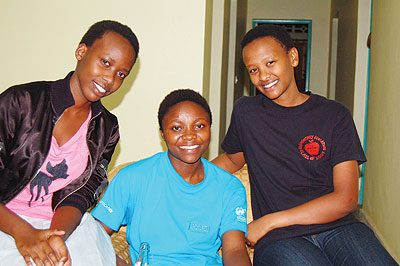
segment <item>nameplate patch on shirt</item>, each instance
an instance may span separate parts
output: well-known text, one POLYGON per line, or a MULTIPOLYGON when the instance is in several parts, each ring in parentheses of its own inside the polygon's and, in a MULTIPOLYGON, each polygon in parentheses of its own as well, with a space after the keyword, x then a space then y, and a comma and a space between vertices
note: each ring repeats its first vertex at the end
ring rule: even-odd
POLYGON ((188 231, 193 232, 204 233, 208 233, 210 230, 210 226, 206 225, 203 225, 199 223, 195 222, 190 222, 189 225, 188 231))

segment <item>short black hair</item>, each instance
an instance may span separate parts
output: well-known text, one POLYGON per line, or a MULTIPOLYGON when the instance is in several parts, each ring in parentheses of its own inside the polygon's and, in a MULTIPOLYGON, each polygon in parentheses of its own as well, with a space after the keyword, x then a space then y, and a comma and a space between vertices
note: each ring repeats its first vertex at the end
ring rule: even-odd
POLYGON ((212 122, 212 116, 210 108, 206 100, 202 95, 195 91, 191 89, 178 89, 169 93, 163 100, 160 104, 158 112, 158 118, 159 126, 160 130, 163 130, 162 123, 163 119, 165 115, 170 109, 172 107, 181 102, 188 101, 194 102, 200 106, 208 113, 210 121, 210 126, 212 122))
POLYGON ((261 24, 248 31, 244 37, 243 38, 241 44, 241 48, 243 52, 244 47, 253 41, 260 38, 267 37, 271 37, 275 38, 285 49, 287 53, 291 48, 295 47, 293 41, 290 36, 288 32, 286 31, 284 27, 272 24, 261 24))
POLYGON ((130 28, 126 25, 121 24, 120 22, 109 20, 104 20, 94 23, 88 30, 84 35, 81 40, 79 44, 85 43, 84 44, 89 47, 92 46, 95 41, 102 38, 105 33, 110 32, 114 32, 119 34, 129 41, 134 49, 136 55, 135 62, 139 52, 139 44, 138 40, 136 36, 130 28))

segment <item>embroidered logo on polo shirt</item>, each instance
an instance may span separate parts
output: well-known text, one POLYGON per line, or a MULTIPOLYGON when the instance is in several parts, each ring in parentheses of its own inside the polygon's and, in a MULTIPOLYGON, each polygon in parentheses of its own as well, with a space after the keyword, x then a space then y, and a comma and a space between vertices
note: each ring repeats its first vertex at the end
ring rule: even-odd
POLYGON ((101 205, 107 209, 109 213, 112 213, 113 212, 112 208, 107 205, 102 199, 100 202, 101 205))
POLYGON ((237 220, 240 222, 246 222, 246 214, 247 210, 241 207, 237 207, 235 210, 235 212, 237 216, 237 220))
POLYGON ((189 225, 188 231, 202 233, 208 233, 210 230, 210 226, 201 224, 197 222, 190 222, 189 225))
POLYGON ((298 147, 299 150, 301 155, 306 159, 311 161, 314 160, 318 160, 322 158, 326 153, 326 144, 324 140, 319 137, 315 135, 309 135, 301 140, 298 147))

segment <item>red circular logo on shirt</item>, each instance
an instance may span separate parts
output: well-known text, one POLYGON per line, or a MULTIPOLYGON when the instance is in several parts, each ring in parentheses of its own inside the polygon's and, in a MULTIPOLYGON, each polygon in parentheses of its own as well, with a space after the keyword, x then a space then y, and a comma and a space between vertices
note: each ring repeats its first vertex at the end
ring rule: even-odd
POLYGON ((315 135, 309 135, 301 140, 298 147, 300 153, 305 159, 310 160, 318 160, 322 158, 325 155, 326 151, 326 144, 324 140, 319 137, 315 135))

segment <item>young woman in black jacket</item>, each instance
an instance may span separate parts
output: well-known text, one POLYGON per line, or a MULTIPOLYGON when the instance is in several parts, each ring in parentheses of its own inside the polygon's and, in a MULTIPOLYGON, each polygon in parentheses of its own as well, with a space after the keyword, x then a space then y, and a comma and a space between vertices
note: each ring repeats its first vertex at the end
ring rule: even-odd
POLYGON ((118 90, 135 63, 139 49, 138 40, 130 28, 116 21, 100 21, 91 26, 82 39, 75 53, 77 64, 75 70, 64 79, 52 82, 35 82, 11 87, 0 95, 0 231, 0 261, 9 265, 20 265, 24 262, 28 265, 71 265, 71 259, 76 264, 81 256, 90 261, 90 265, 115 265, 115 254, 104 252, 111 244, 106 234, 100 228, 90 215, 84 215, 87 209, 94 204, 98 196, 107 183, 106 169, 119 138, 117 118, 102 106, 100 99, 109 95, 118 90), (87 236, 98 234, 104 241, 93 240, 81 235, 86 232, 87 236), (86 246, 95 255, 92 259, 81 248, 86 246), (105 241, 108 246, 104 246, 96 252, 95 245, 105 241))

